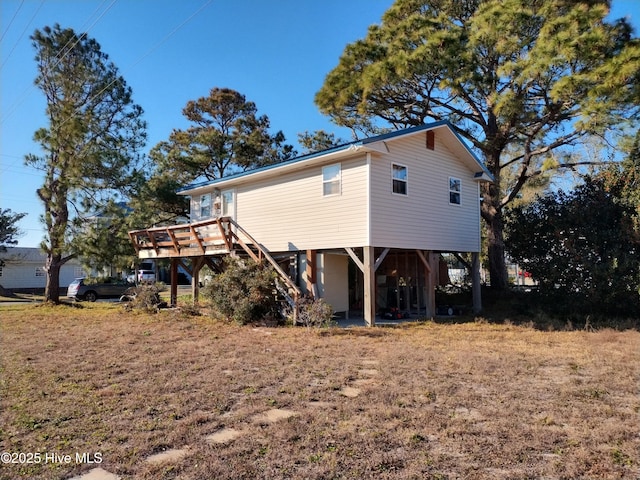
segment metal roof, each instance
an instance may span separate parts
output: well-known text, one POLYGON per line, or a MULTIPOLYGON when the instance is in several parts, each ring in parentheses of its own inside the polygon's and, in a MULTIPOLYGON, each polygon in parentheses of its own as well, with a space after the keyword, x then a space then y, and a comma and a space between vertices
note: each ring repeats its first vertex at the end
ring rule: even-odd
POLYGON ((263 174, 263 173, 280 169, 286 169, 298 165, 302 166, 323 157, 329 157, 349 152, 355 152, 368 147, 373 147, 375 143, 383 142, 405 136, 410 136, 425 131, 445 127, 453 134, 460 145, 476 164, 480 172, 476 173, 476 178, 488 181, 494 181, 494 178, 484 165, 467 145, 462 138, 454 129, 450 122, 445 120, 399 130, 368 138, 351 142, 313 153, 304 155, 282 162, 234 174, 217 179, 191 184, 178 190, 179 194, 188 195, 198 189, 232 181, 246 177, 263 174))

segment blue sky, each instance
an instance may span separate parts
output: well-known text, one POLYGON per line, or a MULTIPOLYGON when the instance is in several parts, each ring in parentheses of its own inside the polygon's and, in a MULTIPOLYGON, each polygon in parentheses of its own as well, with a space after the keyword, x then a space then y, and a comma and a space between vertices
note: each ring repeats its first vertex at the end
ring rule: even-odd
MULTIPOLYGON (((29 213, 18 225, 25 234, 19 238, 19 246, 33 247, 40 243, 44 234, 39 219, 43 209, 35 193, 42 183, 40 172, 23 165, 24 154, 39 152, 31 137, 37 129, 47 125, 44 116, 45 102, 41 93, 32 85, 36 74, 34 51, 29 38, 35 29, 56 23, 79 32, 87 31, 110 57, 133 90, 135 102, 143 107, 148 125, 148 149, 168 137, 172 129, 187 127, 181 111, 188 101, 207 96, 212 87, 228 87, 238 91, 255 103, 260 113, 269 116, 273 131, 282 130, 288 142, 297 145, 297 133, 323 129, 349 140, 349 132, 337 128, 318 112, 313 100, 327 73, 336 66, 340 55, 347 44, 365 36, 368 26, 379 21, 394 0, 66 0, 1 0, 0 6, 0 208, 29 213)), ((638 31, 640 27, 640 0, 613 0, 612 18, 628 16, 638 31)))

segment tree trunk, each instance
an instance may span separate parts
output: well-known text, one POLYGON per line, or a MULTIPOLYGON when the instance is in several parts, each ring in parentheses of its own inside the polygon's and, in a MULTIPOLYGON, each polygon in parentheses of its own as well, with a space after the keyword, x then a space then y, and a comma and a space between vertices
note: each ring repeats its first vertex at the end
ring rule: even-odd
POLYGON ((493 290, 505 290, 508 286, 508 277, 505 259, 504 232, 504 227, 501 210, 498 210, 487 222, 487 247, 488 263, 490 279, 490 285, 493 290))
POLYGON ((59 255, 48 253, 45 265, 46 274, 45 301, 48 302, 52 302, 56 304, 60 304, 59 288, 60 290, 60 269, 64 262, 62 260, 61 255, 59 255))
POLYGON ((487 255, 491 289, 499 291, 506 290, 508 286, 508 278, 505 257, 503 212, 501 202, 501 183, 500 150, 485 152, 485 162, 495 179, 494 183, 486 183, 481 186, 483 200, 481 204, 481 214, 487 225, 487 255))

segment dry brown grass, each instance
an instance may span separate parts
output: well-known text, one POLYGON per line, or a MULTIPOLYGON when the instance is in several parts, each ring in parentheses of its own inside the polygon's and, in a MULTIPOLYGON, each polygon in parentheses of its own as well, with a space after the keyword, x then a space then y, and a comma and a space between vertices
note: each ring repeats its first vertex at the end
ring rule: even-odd
MULTIPOLYGON (((185 317, 169 311, 158 315, 124 313, 118 306, 97 304, 83 307, 0 307, 1 411, 0 450, 9 452, 102 453, 101 468, 127 479, 326 479, 333 478, 502 479, 638 478, 640 474, 639 398, 640 332, 545 332, 509 325, 492 325, 480 322, 451 325, 425 324, 393 328, 311 331, 300 328, 269 329, 224 325, 203 317, 185 317), (144 462, 149 455, 188 445, 189 450, 183 459, 156 464, 144 462), (226 443, 206 442, 206 436, 231 428, 241 434, 226 443), (290 410, 296 414, 273 423, 265 414, 272 409, 290 410)), ((86 473, 97 465, 73 464, 0 465, 0 478, 58 479, 86 473)))

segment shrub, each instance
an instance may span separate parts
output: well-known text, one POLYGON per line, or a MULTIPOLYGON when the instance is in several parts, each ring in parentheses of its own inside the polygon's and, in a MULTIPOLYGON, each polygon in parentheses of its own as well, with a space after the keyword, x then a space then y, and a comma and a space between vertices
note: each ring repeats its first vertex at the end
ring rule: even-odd
POLYGON ((130 289, 127 294, 130 301, 125 308, 130 310, 134 309, 138 310, 142 310, 146 312, 154 313, 164 306, 166 306, 166 302, 161 300, 159 293, 162 289, 161 285, 152 284, 150 285, 143 285, 130 289))
POLYGON ((600 178, 587 178, 569 194, 562 191, 551 193, 530 204, 511 209, 506 217, 507 239, 505 243, 511 257, 532 274, 533 278, 539 282, 540 299, 543 307, 550 307, 549 312, 560 315, 597 315, 605 318, 613 316, 622 317, 636 315, 640 305, 640 263, 640 237, 633 227, 635 209, 626 203, 618 187, 609 185, 600 178))
MULTIPOLYGON (((335 323, 333 319, 333 309, 331 305, 327 303, 322 299, 315 299, 308 297, 304 297, 298 301, 298 309, 297 324, 299 324, 309 328, 326 328, 334 325, 335 323)), ((289 315, 292 316, 292 311, 289 315)))
POLYGON ((224 272, 214 276, 204 288, 201 293, 212 302, 213 309, 219 314, 242 325, 256 322, 271 321, 281 316, 278 310, 279 306, 277 298, 275 281, 276 277, 275 271, 268 265, 231 257, 227 257, 224 261, 224 272))

